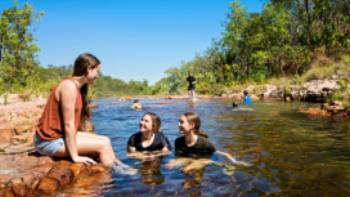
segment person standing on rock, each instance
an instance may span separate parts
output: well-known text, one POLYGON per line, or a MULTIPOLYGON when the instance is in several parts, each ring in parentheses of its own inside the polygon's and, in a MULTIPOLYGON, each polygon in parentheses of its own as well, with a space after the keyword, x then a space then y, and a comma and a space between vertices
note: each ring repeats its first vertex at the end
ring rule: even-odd
POLYGON ((83 132, 78 132, 80 120, 89 114, 88 100, 87 99, 88 88, 98 76, 101 67, 100 62, 94 55, 87 53, 83 53, 76 58, 74 65, 73 76, 60 81, 57 86, 53 88, 49 97, 43 113, 37 126, 34 140, 37 152, 44 155, 55 157, 70 157, 73 162, 78 162, 90 165, 97 163, 91 158, 85 155, 98 155, 100 161, 104 166, 109 167, 116 165, 126 168, 128 167, 119 160, 115 155, 109 138, 101 135, 83 132))

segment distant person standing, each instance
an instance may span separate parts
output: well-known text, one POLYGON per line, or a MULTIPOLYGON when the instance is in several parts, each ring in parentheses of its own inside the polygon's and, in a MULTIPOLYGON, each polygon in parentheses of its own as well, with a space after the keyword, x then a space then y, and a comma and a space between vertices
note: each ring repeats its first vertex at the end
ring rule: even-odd
POLYGON ((243 91, 244 97, 244 104, 247 105, 251 105, 251 98, 248 94, 248 91, 246 90, 243 91))
POLYGON ((195 86, 196 80, 194 76, 193 76, 191 71, 189 71, 188 74, 188 76, 186 80, 188 81, 188 92, 189 96, 193 99, 195 99, 195 86))

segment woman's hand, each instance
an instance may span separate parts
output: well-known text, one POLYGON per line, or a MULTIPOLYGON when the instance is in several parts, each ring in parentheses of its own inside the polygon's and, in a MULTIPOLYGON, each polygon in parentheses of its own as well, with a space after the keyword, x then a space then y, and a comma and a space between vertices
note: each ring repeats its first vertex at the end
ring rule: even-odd
POLYGON ((76 163, 83 163, 87 165, 90 165, 98 163, 92 159, 88 157, 83 156, 79 156, 75 158, 72 160, 76 163))

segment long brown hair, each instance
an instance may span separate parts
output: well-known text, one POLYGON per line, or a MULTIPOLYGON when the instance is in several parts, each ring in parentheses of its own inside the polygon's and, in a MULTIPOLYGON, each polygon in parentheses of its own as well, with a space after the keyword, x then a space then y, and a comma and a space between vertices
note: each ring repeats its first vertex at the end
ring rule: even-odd
MULTIPOLYGON (((81 53, 76 59, 74 63, 73 72, 73 76, 83 76, 87 75, 88 71, 88 69, 93 69, 99 66, 101 63, 99 59, 93 55, 89 53, 81 53)), ((90 118, 91 115, 90 110, 88 107, 89 102, 87 96, 88 98, 88 84, 84 84, 80 89, 80 92, 82 96, 83 104, 82 112, 81 116, 84 118, 90 118)))
POLYGON ((152 123, 152 132, 154 133, 158 133, 160 129, 161 125, 161 122, 160 117, 156 114, 152 112, 146 112, 143 116, 144 118, 147 114, 148 115, 151 117, 152 123))
POLYGON ((208 136, 204 131, 200 130, 201 125, 201 121, 198 115, 198 114, 191 112, 187 112, 182 115, 186 117, 186 118, 189 123, 194 125, 193 131, 196 132, 194 133, 203 137, 208 138, 208 136))

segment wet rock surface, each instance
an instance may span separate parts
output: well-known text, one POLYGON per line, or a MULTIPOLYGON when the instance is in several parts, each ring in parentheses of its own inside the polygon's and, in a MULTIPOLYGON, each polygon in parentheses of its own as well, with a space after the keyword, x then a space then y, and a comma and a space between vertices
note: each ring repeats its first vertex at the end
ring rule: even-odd
POLYGON ((300 109, 299 111, 308 115, 314 116, 325 117, 347 118, 350 116, 350 110, 343 106, 343 103, 338 101, 336 101, 334 102, 321 104, 320 107, 310 108, 304 109, 300 109))
POLYGON ((22 155, 16 154, 18 155, 8 155, 0 157, 0 196, 38 196, 47 195, 51 196, 68 188, 74 188, 78 185, 84 185, 85 188, 93 187, 104 183, 109 180, 110 173, 108 169, 100 165, 86 166, 82 164, 74 163, 64 160, 55 161, 49 157, 43 156, 36 156, 22 155))

